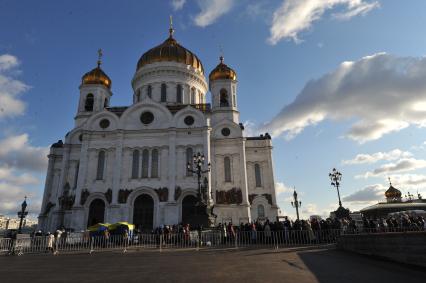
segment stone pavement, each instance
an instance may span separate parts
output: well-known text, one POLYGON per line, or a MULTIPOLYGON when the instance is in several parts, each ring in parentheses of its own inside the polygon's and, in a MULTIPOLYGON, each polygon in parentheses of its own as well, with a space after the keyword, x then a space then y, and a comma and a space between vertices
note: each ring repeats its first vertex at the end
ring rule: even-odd
POLYGON ((19 257, 0 256, 0 282, 107 282, 207 282, 267 282, 304 283, 319 282, 323 283, 346 282, 378 283, 384 282, 395 283, 402 282, 407 283, 426 282, 426 271, 407 266, 331 249, 317 248, 296 248, 276 250, 225 250, 181 251, 132 251, 125 254, 116 252, 107 252, 90 254, 61 254, 57 256, 47 255, 26 255, 19 257))

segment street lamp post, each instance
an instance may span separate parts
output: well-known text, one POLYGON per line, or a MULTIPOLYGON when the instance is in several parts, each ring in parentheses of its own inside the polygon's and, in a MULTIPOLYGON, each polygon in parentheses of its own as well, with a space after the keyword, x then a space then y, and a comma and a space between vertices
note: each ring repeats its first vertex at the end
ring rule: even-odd
POLYGON ((207 168, 203 171, 203 167, 205 160, 205 156, 199 152, 193 156, 193 164, 190 163, 192 162, 188 162, 187 166, 187 170, 192 173, 195 173, 197 177, 198 186, 198 190, 197 194, 198 200, 200 203, 207 204, 209 199, 209 196, 207 192, 205 194, 202 190, 202 178, 203 174, 210 172, 211 168, 211 164, 209 163, 207 164, 207 168))
POLYGON ((18 212, 18 216, 20 219, 19 227, 18 229, 18 233, 21 233, 23 221, 26 216, 28 215, 28 211, 26 211, 27 204, 26 200, 27 198, 25 195, 25 198, 22 204, 21 205, 21 211, 18 212))
POLYGON ((296 207, 297 220, 299 220, 299 207, 301 207, 301 201, 298 201, 298 195, 294 187, 293 199, 294 197, 294 203, 292 200, 291 204, 295 209, 296 207))
POLYGON ((334 167, 330 173, 329 172, 329 177, 331 181, 331 185, 335 187, 337 191, 339 203, 339 207, 338 208, 335 212, 336 217, 340 219, 340 218, 344 218, 349 216, 349 210, 344 208, 341 201, 339 189, 342 177, 342 174, 335 168, 334 167))
POLYGON ((199 152, 193 156, 192 162, 187 162, 187 171, 196 174, 198 186, 197 197, 198 199, 197 206, 204 208, 206 213, 207 219, 207 223, 210 227, 214 226, 215 219, 216 215, 213 212, 214 204, 212 204, 212 198, 208 191, 208 180, 206 176, 202 183, 202 178, 204 174, 210 172, 211 168, 211 164, 209 163, 205 167, 205 156, 199 152))
POLYGON ((342 207, 342 203, 341 202, 339 188, 342 176, 342 174, 334 168, 333 168, 331 173, 329 173, 329 176, 331 181, 331 185, 335 187, 337 190, 339 203, 339 207, 342 207))

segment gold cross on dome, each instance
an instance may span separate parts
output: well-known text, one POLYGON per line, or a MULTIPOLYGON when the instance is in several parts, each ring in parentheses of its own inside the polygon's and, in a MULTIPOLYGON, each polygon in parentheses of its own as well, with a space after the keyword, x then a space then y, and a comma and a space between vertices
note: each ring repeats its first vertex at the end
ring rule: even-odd
POLYGON ((103 57, 102 49, 98 49, 97 53, 98 51, 98 61, 97 62, 99 68, 102 62, 101 61, 102 55, 103 57))
POLYGON ((170 37, 172 37, 174 32, 173 25, 173 19, 171 14, 169 17, 170 24, 169 33, 170 37))

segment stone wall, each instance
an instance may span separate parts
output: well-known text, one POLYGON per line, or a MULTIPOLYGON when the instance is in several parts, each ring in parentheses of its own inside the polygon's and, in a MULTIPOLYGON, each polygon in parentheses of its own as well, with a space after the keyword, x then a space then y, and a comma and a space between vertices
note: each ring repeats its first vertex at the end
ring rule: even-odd
POLYGON ((417 265, 426 267, 426 232, 399 232, 397 233, 378 233, 366 234, 344 235, 339 238, 337 244, 338 248, 347 251, 355 252, 360 254, 376 256, 403 263, 417 265))

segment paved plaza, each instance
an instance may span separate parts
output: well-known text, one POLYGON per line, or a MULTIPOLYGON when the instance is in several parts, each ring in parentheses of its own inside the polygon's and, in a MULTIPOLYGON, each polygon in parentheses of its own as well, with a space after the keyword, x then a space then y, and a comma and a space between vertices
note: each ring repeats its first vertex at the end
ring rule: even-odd
POLYGON ((290 282, 304 283, 319 282, 323 283, 346 282, 380 282, 405 283, 426 282, 426 272, 416 268, 331 249, 317 248, 301 248, 297 249, 267 250, 226 250, 182 251, 130 251, 126 254, 115 252, 106 252, 91 254, 64 254, 56 256, 48 255, 26 255, 19 257, 0 257, 0 282, 127 282, 269 282, 290 282))

